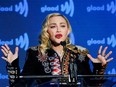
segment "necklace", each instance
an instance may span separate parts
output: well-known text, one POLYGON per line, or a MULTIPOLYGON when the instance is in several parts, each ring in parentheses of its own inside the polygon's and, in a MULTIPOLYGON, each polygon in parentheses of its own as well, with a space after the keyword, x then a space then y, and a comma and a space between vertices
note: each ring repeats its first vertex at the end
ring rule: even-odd
POLYGON ((64 54, 64 51, 60 51, 62 52, 57 52, 57 54, 59 55, 61 62, 62 60, 62 58, 64 54))

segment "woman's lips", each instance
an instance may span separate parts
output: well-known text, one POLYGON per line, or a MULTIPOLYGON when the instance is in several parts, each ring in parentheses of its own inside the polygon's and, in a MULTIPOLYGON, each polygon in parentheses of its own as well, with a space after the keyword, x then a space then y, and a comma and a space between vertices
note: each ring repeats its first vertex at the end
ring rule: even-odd
POLYGON ((60 39, 62 36, 62 34, 57 34, 54 36, 58 39, 60 39))

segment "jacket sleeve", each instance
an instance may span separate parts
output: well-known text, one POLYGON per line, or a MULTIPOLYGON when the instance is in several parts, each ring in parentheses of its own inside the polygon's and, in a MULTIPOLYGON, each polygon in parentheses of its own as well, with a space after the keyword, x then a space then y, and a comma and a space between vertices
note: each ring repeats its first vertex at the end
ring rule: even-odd
MULTIPOLYGON (((98 87, 102 87, 104 82, 105 81, 104 76, 101 75, 105 75, 104 74, 107 64, 103 66, 102 65, 101 63, 93 63, 93 70, 90 70, 89 60, 88 63, 86 59, 86 63, 85 61, 84 64, 83 64, 85 68, 84 71, 84 75, 93 75, 89 77, 84 79, 86 82, 86 84, 93 87, 93 86, 98 87), (95 75, 95 76, 94 77, 94 75, 95 75), (97 77, 97 75, 98 75, 98 76, 97 77), (99 77, 99 75, 100 75, 100 76, 99 77)), ((88 59, 90 58, 86 58, 88 59)))
POLYGON ((32 64, 35 64, 32 62, 36 62, 31 60, 35 59, 33 58, 32 57, 30 52, 32 52, 31 49, 28 49, 26 53, 26 59, 27 59, 23 68, 23 70, 24 71, 20 72, 19 62, 19 58, 15 59, 11 64, 7 63, 6 69, 7 69, 9 79, 9 83, 10 87, 20 87, 18 86, 13 86, 17 84, 22 84, 26 82, 26 80, 22 79, 19 78, 20 75, 31 75, 32 72, 33 74, 34 68, 32 64))
POLYGON ((98 76, 97 75, 104 75, 104 74, 107 64, 103 66, 102 65, 101 63, 93 63, 93 70, 90 69, 89 58, 88 59, 87 55, 89 52, 87 49, 82 47, 78 46, 78 52, 79 54, 78 59, 82 61, 81 63, 79 65, 78 63, 79 69, 83 69, 79 71, 82 71, 82 74, 85 75, 96 75, 96 76, 91 76, 93 77, 90 76, 89 78, 84 78, 86 84, 90 86, 95 86, 99 87, 103 85, 104 79, 104 77, 102 76, 98 76), (85 60, 83 61, 81 60, 85 60))
POLYGON ((100 76, 96 77, 98 76, 94 77, 95 81, 95 85, 101 87, 99 86, 103 87, 102 86, 104 82, 105 81, 104 76, 102 76, 103 75, 104 75, 107 64, 106 63, 103 67, 101 63, 93 63, 94 68, 93 69, 93 74, 96 75, 101 75, 101 76, 100 76))
POLYGON ((18 79, 19 73, 20 73, 19 62, 18 64, 19 60, 18 58, 14 60, 11 64, 7 63, 6 69, 7 69, 9 80, 9 84, 11 85, 15 83, 16 79, 18 79))

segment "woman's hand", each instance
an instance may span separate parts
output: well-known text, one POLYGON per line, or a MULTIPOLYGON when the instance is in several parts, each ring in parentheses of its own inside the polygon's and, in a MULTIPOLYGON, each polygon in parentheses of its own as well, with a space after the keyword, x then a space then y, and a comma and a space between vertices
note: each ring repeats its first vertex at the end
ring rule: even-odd
POLYGON ((3 59, 10 63, 11 63, 16 59, 18 58, 18 47, 15 48, 15 53, 13 54, 10 49, 8 45, 6 44, 3 46, 1 46, 1 51, 3 52, 4 56, 1 58, 3 59))
POLYGON ((112 60, 114 59, 112 57, 108 59, 107 59, 112 53, 112 51, 111 51, 106 54, 105 54, 108 47, 105 47, 103 51, 102 52, 102 47, 101 45, 98 51, 98 55, 97 58, 93 58, 90 54, 87 54, 87 55, 93 63, 102 63, 102 66, 106 64, 106 63, 111 61, 112 60))

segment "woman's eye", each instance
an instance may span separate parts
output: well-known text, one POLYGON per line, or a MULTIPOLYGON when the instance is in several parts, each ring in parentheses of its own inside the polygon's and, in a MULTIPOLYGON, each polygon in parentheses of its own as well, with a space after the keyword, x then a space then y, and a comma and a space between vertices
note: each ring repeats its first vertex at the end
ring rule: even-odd
POLYGON ((50 28, 55 28, 55 26, 50 26, 50 28))
POLYGON ((65 25, 61 25, 61 27, 65 27, 65 25))

